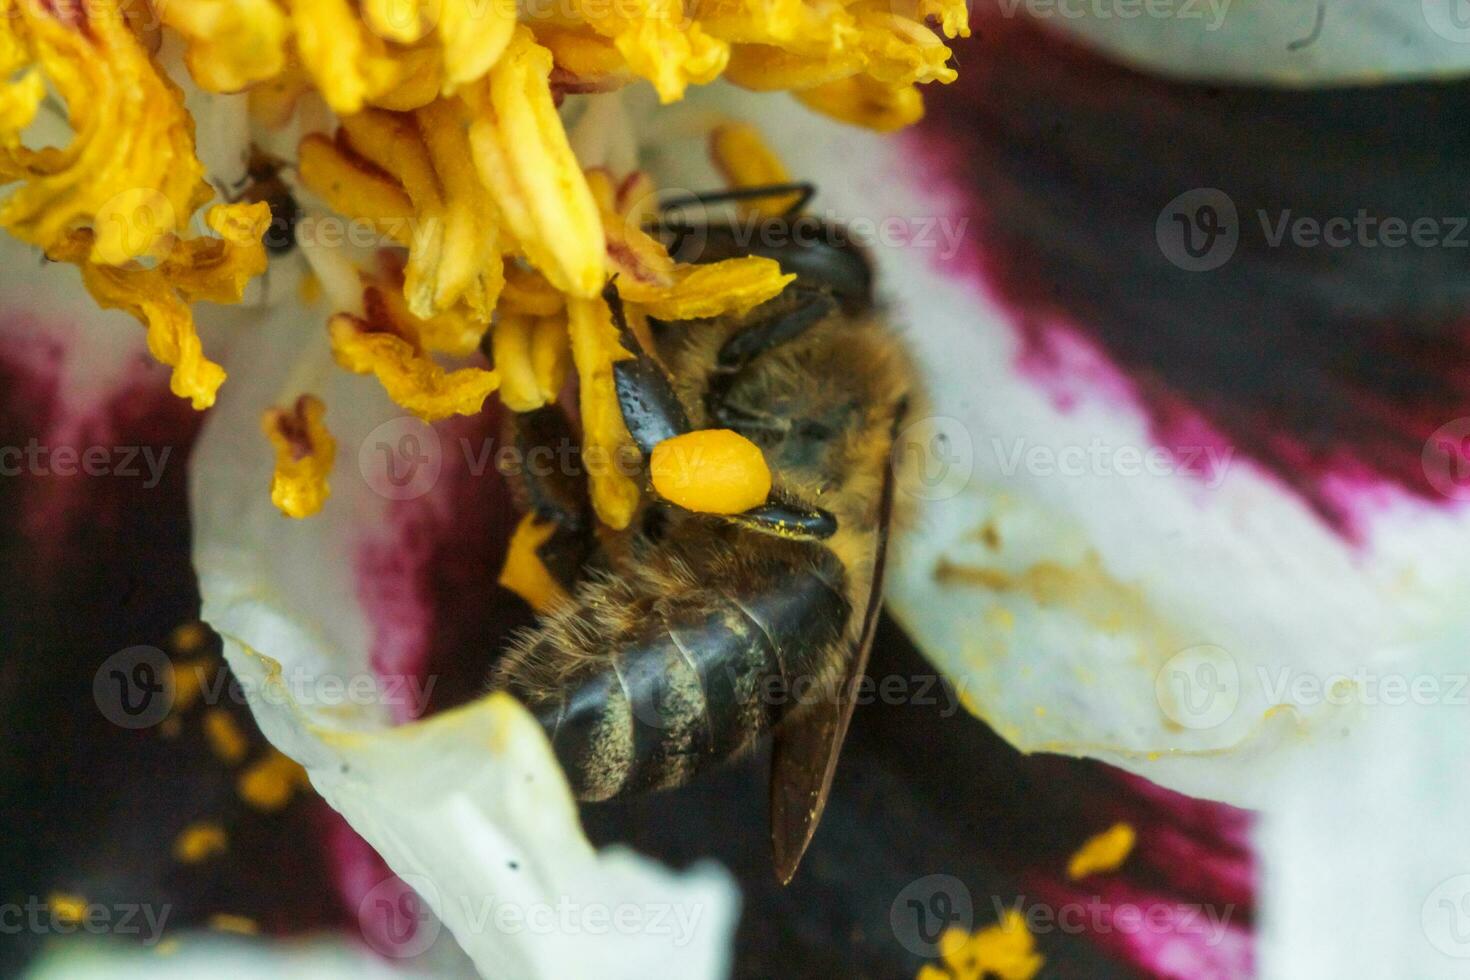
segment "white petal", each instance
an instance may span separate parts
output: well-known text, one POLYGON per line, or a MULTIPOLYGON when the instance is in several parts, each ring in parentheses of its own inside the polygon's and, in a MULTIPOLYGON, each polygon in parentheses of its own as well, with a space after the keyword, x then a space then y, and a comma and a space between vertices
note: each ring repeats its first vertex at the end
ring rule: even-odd
POLYGON ((372 697, 327 698, 315 684, 329 678, 346 685, 369 683, 372 631, 353 577, 354 554, 380 531, 389 502, 371 490, 358 462, 374 426, 399 416, 371 378, 349 375, 331 365, 323 325, 328 310, 281 302, 268 315, 237 310, 222 313, 213 332, 234 331, 226 383, 191 462, 191 502, 204 618, 224 637, 226 654, 268 739, 307 768, 314 786, 424 897, 486 976, 557 977, 592 975, 638 977, 675 972, 703 978, 723 973, 737 902, 728 874, 702 865, 677 876, 623 850, 595 853, 580 829, 575 805, 539 725, 516 703, 500 695, 418 723, 392 726, 392 710, 403 703, 384 684, 372 697), (258 427, 263 408, 288 402, 304 390, 322 397, 339 447, 331 500, 316 518, 294 522, 276 513, 268 497, 272 455, 258 427))
POLYGON ((1381 82, 1393 80, 1460 75, 1470 69, 1470 23, 1457 0, 1142 0, 996 0, 1002 10, 1032 11, 1035 19, 1047 26, 1073 35, 1131 65, 1185 77, 1278 84, 1291 86, 1381 82))
POLYGON ((928 416, 906 432, 913 449, 901 456, 909 520, 901 527, 890 573, 889 607, 982 716, 1018 748, 1097 757, 1184 792, 1259 808, 1263 899, 1259 969, 1262 976, 1470 976, 1470 840, 1462 829, 1470 788, 1463 776, 1467 691, 1464 653, 1470 634, 1470 510, 1390 496, 1363 519, 1361 542, 1350 545, 1273 478, 1245 460, 1229 460, 1208 479, 1174 471, 1128 477, 1082 468, 1072 476, 1057 471, 1065 452, 1092 446, 1150 448, 1148 422, 1127 398, 1084 397, 1065 410, 1018 370, 1015 326, 985 287, 939 272, 948 242, 944 216, 960 214, 915 162, 923 150, 785 111, 764 111, 759 120, 795 173, 822 177, 819 211, 840 219, 937 221, 927 241, 896 248, 874 241, 881 287, 922 362, 929 393, 928 416), (1417 684, 1430 704, 1387 684, 1417 684))
MULTIPOLYGON (((904 511, 890 577, 889 607, 985 719, 1018 748, 1098 757, 1185 792, 1252 806, 1265 805, 1319 756, 1362 751, 1361 722, 1374 711, 1363 696, 1300 698, 1289 684, 1308 676, 1330 689, 1336 670, 1410 671, 1423 664, 1431 640, 1470 637, 1470 606, 1459 600, 1470 585, 1470 513, 1404 500, 1386 504, 1369 518, 1365 544, 1353 547, 1249 461, 1230 458, 1207 480, 1179 470, 1125 477, 1081 465, 1073 476, 1058 469, 1088 447, 1149 449, 1154 444, 1141 411, 1125 400, 1083 398, 1066 410, 1017 369, 1017 339, 1005 312, 983 288, 943 273, 939 261, 963 234, 954 209, 914 165, 914 147, 764 103, 760 124, 797 174, 825 175, 817 211, 871 227, 881 286, 923 367, 929 405, 900 446, 904 511), (886 247, 880 232, 887 220, 930 237, 903 247, 886 247), (841 179, 856 159, 863 169, 841 179)), ((697 187, 705 174, 675 176, 697 187)))

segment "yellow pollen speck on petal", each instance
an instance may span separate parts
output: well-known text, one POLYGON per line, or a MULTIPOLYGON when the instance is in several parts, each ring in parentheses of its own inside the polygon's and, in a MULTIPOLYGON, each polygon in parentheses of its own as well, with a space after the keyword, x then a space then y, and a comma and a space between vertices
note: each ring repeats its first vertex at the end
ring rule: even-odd
POLYGON ((539 557, 538 550, 554 534, 556 527, 553 522, 539 520, 531 513, 521 519, 513 533, 499 578, 497 583, 523 598, 537 613, 545 613, 568 600, 567 593, 550 573, 539 557))
POLYGON ((254 764, 242 773, 237 782, 237 792, 244 801, 255 809, 266 812, 273 812, 283 809, 290 801, 296 790, 309 785, 304 768, 276 750, 272 750, 270 755, 254 764))
POLYGON ((649 470, 654 488, 663 498, 688 510, 719 514, 738 514, 764 503, 769 495, 772 481, 770 471, 760 448, 744 436, 731 430, 719 429, 690 432, 667 439, 655 446, 650 457, 649 470))
POLYGON ((1118 823, 1087 840, 1069 859, 1067 873, 1070 879, 1077 880, 1095 873, 1110 872, 1121 866, 1136 845, 1136 834, 1134 828, 1126 823, 1118 823))
POLYGON ((304 518, 319 512, 330 494, 329 475, 335 460, 336 442, 324 425, 325 406, 314 395, 300 395, 291 410, 269 409, 262 418, 262 429, 276 451, 270 491, 273 504, 285 515, 294 518, 304 518))
POLYGON ((924 966, 918 975, 921 980, 942 977, 952 980, 982 980, 993 977, 1003 980, 1031 980, 1041 969, 1045 959, 1034 949, 1034 939, 1026 927, 1023 915, 1016 909, 1005 911, 1000 922, 971 934, 960 928, 951 927, 941 934, 937 948, 945 969, 932 964, 924 966))
POLYGON ((153 949, 154 953, 159 956, 171 956, 177 953, 181 946, 180 940, 174 938, 170 938, 157 943, 153 949))
POLYGON ((219 913, 210 916, 207 921, 208 928, 215 931, 251 936, 259 933, 259 926, 256 921, 246 916, 224 913, 219 913))
POLYGON ((63 923, 74 924, 81 922, 85 916, 88 903, 86 899, 73 893, 55 892, 48 895, 47 904, 55 918, 63 923))
POLYGON ((228 838, 223 828, 214 823, 201 821, 191 824, 183 830, 175 840, 173 848, 173 856, 177 861, 187 864, 196 864, 225 852, 228 845, 228 838))
POLYGON ((206 740, 215 756, 228 765, 235 765, 244 759, 249 747, 249 742, 232 715, 224 708, 215 707, 210 709, 204 714, 202 724, 206 740))

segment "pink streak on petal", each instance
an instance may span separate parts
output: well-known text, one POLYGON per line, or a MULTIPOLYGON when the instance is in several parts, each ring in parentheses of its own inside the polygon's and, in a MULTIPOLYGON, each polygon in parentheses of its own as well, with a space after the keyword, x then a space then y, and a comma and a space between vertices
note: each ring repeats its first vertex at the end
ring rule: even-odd
MULTIPOLYGON (((499 428, 499 409, 493 401, 481 415, 436 424, 441 446, 441 470, 435 488, 419 498, 390 502, 382 526, 357 546, 354 560, 359 594, 372 634, 370 663, 381 680, 409 678, 427 688, 435 709, 463 702, 483 693, 490 666, 507 630, 525 621, 524 604, 495 584, 515 517, 505 484, 494 466, 495 436, 499 428)), ((390 706, 396 723, 410 720, 425 707, 408 698, 390 706)))
MULTIPOLYGON (((956 48, 966 67, 956 85, 930 88, 926 122, 902 138, 904 181, 922 183, 940 222, 966 227, 966 244, 951 255, 934 248, 925 253, 952 281, 974 290, 977 302, 1004 312, 1019 344, 1018 372, 1045 390, 1062 413, 1094 398, 1140 414, 1156 443, 1176 454, 1203 444, 1229 450, 1254 473, 1267 473, 1352 545, 1368 541, 1376 516, 1391 506, 1459 510, 1467 506, 1430 485, 1419 455, 1431 431, 1464 415, 1470 400, 1470 323, 1453 316, 1454 272, 1439 268, 1421 273, 1423 286, 1444 285, 1418 306, 1397 298, 1399 270, 1369 271, 1386 249, 1296 254, 1263 246, 1251 208, 1280 199, 1329 210, 1343 206, 1337 183, 1292 182, 1284 172, 1384 171, 1385 160, 1403 172, 1353 192, 1351 200, 1401 201, 1404 190, 1434 178, 1420 206, 1433 209, 1444 191, 1425 154, 1373 157, 1395 124, 1378 114, 1385 133, 1339 138, 1325 128, 1372 94, 1241 92, 1162 81, 1119 68, 1021 18, 1002 18, 986 7, 976 38, 956 48), (1185 274, 1165 261, 1153 237, 1158 210, 1174 193, 1232 178, 1242 212, 1242 245, 1221 271, 1185 274)), ((1429 93, 1411 104, 1421 129, 1447 109, 1429 93)))

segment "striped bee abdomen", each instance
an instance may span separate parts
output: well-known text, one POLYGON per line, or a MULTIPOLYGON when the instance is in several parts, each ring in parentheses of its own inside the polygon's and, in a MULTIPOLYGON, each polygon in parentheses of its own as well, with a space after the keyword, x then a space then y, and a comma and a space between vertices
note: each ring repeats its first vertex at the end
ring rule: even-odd
POLYGON ((579 799, 592 800, 684 783, 698 772, 738 755, 792 710, 828 692, 842 663, 853 616, 842 567, 824 546, 781 541, 740 531, 706 529, 707 537, 651 547, 627 564, 627 574, 603 573, 580 585, 570 606, 551 615, 518 642, 495 672, 494 686, 510 691, 536 712, 579 799))

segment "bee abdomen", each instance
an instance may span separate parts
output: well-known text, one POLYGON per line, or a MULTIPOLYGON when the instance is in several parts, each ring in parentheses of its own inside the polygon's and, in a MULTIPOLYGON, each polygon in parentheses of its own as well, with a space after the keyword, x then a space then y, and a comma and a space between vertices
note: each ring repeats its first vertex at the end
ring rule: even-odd
POLYGON ((581 607, 569 616, 580 628, 543 628, 497 672, 497 682, 531 705, 545 727, 578 798, 590 800, 681 784, 698 772, 737 755, 826 682, 851 615, 840 568, 780 562, 753 576, 749 568, 724 580, 707 582, 694 597, 621 595, 622 609, 598 612, 598 596, 580 591, 581 607), (643 613, 618 637, 597 636, 595 623, 629 613, 643 613), (579 663, 553 690, 546 690, 544 680, 556 663, 579 663), (592 651, 563 649, 573 637, 603 647, 592 651))

